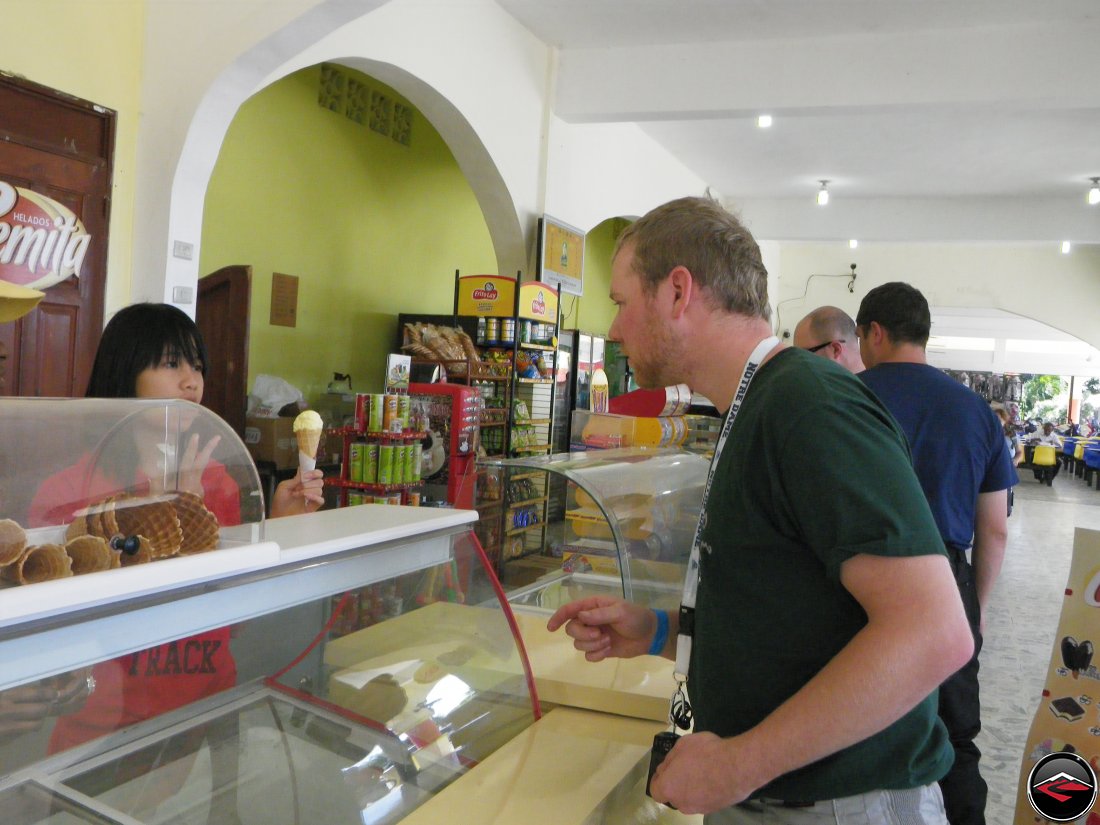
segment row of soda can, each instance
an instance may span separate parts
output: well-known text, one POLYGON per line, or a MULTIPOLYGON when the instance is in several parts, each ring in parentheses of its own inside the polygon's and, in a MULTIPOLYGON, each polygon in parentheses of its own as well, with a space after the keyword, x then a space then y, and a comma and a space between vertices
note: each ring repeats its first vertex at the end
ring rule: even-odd
POLYGON ((360 393, 356 395, 355 419, 357 429, 375 433, 400 433, 409 429, 411 416, 411 400, 409 396, 389 393, 385 394, 370 394, 360 393))
POLYGON ((423 452, 423 446, 419 441, 408 444, 381 444, 356 441, 349 444, 349 468, 348 481, 376 484, 391 484, 414 483, 420 481, 423 452))
MULTIPOLYGON (((383 495, 374 495, 350 491, 347 494, 348 506, 372 503, 379 504, 402 505, 402 493, 395 493, 383 495)), ((420 506, 420 493, 415 491, 407 491, 405 494, 407 506, 420 506)))

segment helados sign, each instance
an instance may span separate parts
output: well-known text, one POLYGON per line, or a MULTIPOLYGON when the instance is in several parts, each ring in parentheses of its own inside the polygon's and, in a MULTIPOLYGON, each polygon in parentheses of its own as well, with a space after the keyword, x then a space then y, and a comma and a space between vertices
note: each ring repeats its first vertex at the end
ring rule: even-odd
POLYGON ((44 290, 74 275, 78 278, 92 238, 74 213, 62 204, 39 193, 0 180, 0 279, 34 289, 44 290))

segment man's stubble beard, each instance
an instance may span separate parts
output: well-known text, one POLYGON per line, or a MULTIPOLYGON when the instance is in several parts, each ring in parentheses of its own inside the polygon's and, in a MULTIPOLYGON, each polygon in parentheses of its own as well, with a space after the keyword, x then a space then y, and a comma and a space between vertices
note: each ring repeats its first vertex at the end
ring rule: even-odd
POLYGON ((677 339, 670 326, 665 322, 653 319, 649 325, 651 330, 644 355, 630 357, 636 383, 643 388, 656 389, 685 382, 687 360, 682 342, 677 339))

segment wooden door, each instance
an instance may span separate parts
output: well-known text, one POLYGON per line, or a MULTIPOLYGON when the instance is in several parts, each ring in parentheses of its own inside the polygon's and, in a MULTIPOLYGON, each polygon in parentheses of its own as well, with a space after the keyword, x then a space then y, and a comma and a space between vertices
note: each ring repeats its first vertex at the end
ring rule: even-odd
POLYGON ((243 440, 244 434, 247 389, 251 266, 235 265, 220 269, 199 279, 196 321, 207 348, 208 362, 204 385, 203 405, 225 419, 243 440))
MULTIPOLYGON (((0 181, 46 196, 70 209, 80 219, 91 240, 78 273, 45 289, 46 296, 36 309, 13 324, 0 325, 0 339, 9 349, 6 392, 15 396, 84 396, 103 322, 113 152, 116 112, 21 79, 0 75, 0 181)), ((22 271, 10 261, 0 265, 0 278, 25 285, 36 275, 22 271)), ((11 213, 0 217, 11 229, 20 219, 11 213)))

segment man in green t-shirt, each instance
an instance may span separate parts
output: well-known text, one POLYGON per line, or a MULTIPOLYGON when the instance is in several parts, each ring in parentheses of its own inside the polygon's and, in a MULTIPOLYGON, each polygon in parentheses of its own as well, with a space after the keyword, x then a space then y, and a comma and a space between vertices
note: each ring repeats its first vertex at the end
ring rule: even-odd
MULTIPOLYGON (((953 754, 936 711, 937 684, 969 659, 973 643, 942 543, 909 459, 906 442, 890 415, 861 382, 841 367, 772 340, 764 265, 756 242, 736 218, 707 198, 684 198, 657 208, 625 230, 612 262, 611 298, 619 309, 609 336, 621 342, 641 387, 686 383, 726 413, 742 387, 728 437, 718 451, 701 521, 696 599, 688 615, 693 621, 688 687, 695 714, 694 734, 681 737, 653 776, 651 796, 684 812, 707 814, 707 824, 828 821, 849 825, 894 821, 946 824, 937 780, 948 770, 953 754)), ((601 595, 565 605, 547 623, 551 631, 563 627, 589 661, 653 653, 675 659, 681 617, 601 595)))

